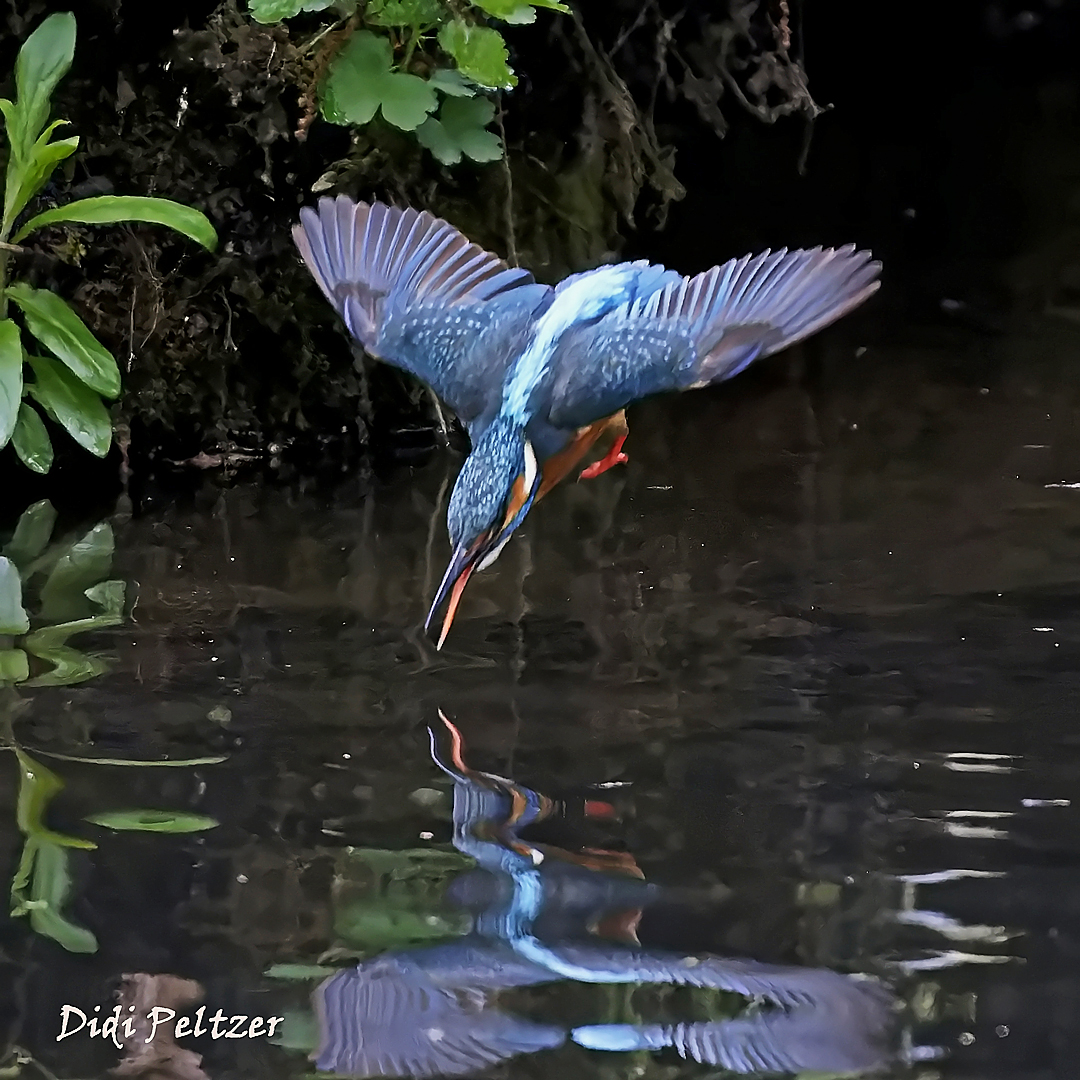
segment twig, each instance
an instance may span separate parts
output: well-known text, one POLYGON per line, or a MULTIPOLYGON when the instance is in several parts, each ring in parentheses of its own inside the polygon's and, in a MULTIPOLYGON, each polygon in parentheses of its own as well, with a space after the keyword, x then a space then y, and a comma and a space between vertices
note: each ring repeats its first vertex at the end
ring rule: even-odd
POLYGON ((504 119, 503 96, 500 91, 497 117, 500 136, 503 147, 503 165, 506 184, 506 199, 505 208, 507 239, 507 261, 512 266, 517 267, 519 263, 516 241, 512 171, 510 166, 509 155, 504 126, 504 119))

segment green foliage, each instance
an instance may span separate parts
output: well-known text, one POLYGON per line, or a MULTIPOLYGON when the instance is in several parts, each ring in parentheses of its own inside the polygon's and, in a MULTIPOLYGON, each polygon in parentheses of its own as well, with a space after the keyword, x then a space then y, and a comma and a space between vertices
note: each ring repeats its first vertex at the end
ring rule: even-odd
POLYGON ((501 34, 491 28, 467 23, 460 19, 455 19, 441 27, 438 36, 439 45, 455 60, 458 69, 463 75, 483 87, 491 89, 512 89, 517 83, 517 79, 509 67, 507 49, 501 34))
POLYGON ((19 787, 16 814, 18 828, 25 838, 22 854, 11 885, 11 913, 13 917, 28 915, 34 932, 55 940, 69 952, 94 953, 99 945, 90 931, 73 923, 63 913, 72 887, 68 864, 70 848, 93 849, 97 846, 90 841, 57 833, 45 825, 45 814, 52 799, 65 785, 60 778, 25 752, 16 750, 19 773, 19 787))
POLYGON ((532 24, 536 17, 535 8, 542 8, 567 13, 570 9, 558 0, 473 0, 476 6, 489 15, 511 24, 532 24))
POLYGON ((436 107, 437 98, 434 90, 421 78, 393 70, 390 40, 365 31, 355 33, 337 57, 322 90, 322 105, 325 115, 336 123, 367 124, 381 107, 384 120, 403 130, 415 130, 436 107))
POLYGON ((275 23, 295 16, 303 12, 312 12, 321 11, 333 5, 334 0, 250 0, 249 6, 253 17, 256 21, 264 24, 275 23))
POLYGON ((369 0, 364 12, 365 21, 376 26, 389 26, 420 30, 429 28, 441 22, 446 16, 446 10, 440 0, 369 0))
POLYGON ((125 597, 125 582, 108 579, 114 550, 113 530, 103 522, 75 541, 49 543, 56 516, 53 506, 44 500, 29 508, 21 517, 14 534, 0 556, 0 634, 18 639, 7 650, 0 650, 0 683, 19 683, 29 686, 70 685, 93 677, 107 669, 106 660, 70 646, 67 641, 77 633, 114 626, 122 622, 125 597), (27 596, 36 592, 36 602, 28 603, 27 596), (36 590, 30 587, 39 579, 44 579, 36 590))
POLYGON ((418 140, 443 164, 452 165, 460 161, 463 155, 477 162, 487 162, 500 159, 503 151, 499 138, 485 128, 494 116, 494 105, 484 98, 450 98, 443 102, 438 118, 429 118, 417 131, 418 140))
POLYGON ((473 98, 481 91, 510 90, 517 84, 502 34, 487 22, 494 19, 511 24, 534 23, 538 8, 566 14, 571 9, 558 0, 445 0, 316 0, 249 0, 249 9, 256 22, 270 23, 333 6, 337 15, 350 16, 349 25, 339 30, 341 23, 324 26, 301 51, 326 38, 314 66, 321 74, 318 88, 304 87, 305 94, 317 98, 323 118, 337 124, 366 125, 379 116, 400 130, 417 132, 418 141, 445 165, 458 164, 464 157, 481 164, 501 159, 505 151, 500 138, 485 128, 494 113, 492 107, 457 108, 445 101, 437 118, 432 117, 441 98, 473 98))
POLYGON ((0 283, 0 450, 10 442, 21 462, 37 473, 49 471, 54 456, 50 437, 36 405, 92 454, 104 458, 112 442, 111 419, 101 398, 116 399, 122 387, 117 362, 64 300, 47 290, 35 289, 24 283, 9 284, 10 241, 19 242, 38 229, 65 223, 98 224, 134 221, 165 225, 213 251, 218 239, 208 219, 198 211, 169 200, 143 197, 111 196, 82 200, 44 211, 29 219, 12 235, 17 219, 45 186, 58 164, 77 150, 79 138, 52 139, 57 128, 67 125, 65 120, 48 121, 52 93, 73 62, 77 26, 72 13, 58 13, 47 17, 25 42, 15 63, 16 100, 0 100, 9 149, 0 226, 0 283), (19 324, 7 315, 9 301, 18 307, 26 332, 57 359, 28 354, 19 324), (28 365, 33 380, 24 379, 28 365))
POLYGON ((25 634, 29 628, 29 619, 22 605, 22 594, 21 581, 15 564, 5 557, 0 557, 0 634, 11 636, 25 634))

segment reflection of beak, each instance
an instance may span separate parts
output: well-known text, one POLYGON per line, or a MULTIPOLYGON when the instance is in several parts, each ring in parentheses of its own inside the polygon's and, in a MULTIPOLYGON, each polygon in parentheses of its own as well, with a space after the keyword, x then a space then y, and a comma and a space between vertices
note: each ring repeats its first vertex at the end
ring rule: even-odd
POLYGON ((449 601, 436 648, 441 650, 451 625, 466 584, 483 552, 483 543, 479 540, 470 550, 459 544, 454 552, 425 622, 426 631, 429 627, 436 611, 449 593, 449 601))

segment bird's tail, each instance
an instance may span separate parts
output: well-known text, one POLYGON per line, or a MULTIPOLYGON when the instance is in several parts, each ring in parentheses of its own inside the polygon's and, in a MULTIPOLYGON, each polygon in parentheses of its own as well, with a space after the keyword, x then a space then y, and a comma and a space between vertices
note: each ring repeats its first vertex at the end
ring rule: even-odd
POLYGON ((374 347, 387 305, 430 302, 448 305, 466 298, 485 301, 510 287, 532 279, 527 271, 508 267, 506 263, 466 239, 457 229, 427 212, 353 201, 345 196, 321 199, 316 209, 301 209, 301 222, 293 230, 294 239, 317 284, 346 321, 353 334, 370 350, 374 347))
POLYGON ((807 337, 851 311, 877 290, 881 265, 867 252, 850 245, 838 249, 782 250, 734 260, 653 294, 644 306, 643 314, 658 318, 690 322, 699 362, 694 385, 703 385, 733 377, 755 359, 775 353, 807 337))

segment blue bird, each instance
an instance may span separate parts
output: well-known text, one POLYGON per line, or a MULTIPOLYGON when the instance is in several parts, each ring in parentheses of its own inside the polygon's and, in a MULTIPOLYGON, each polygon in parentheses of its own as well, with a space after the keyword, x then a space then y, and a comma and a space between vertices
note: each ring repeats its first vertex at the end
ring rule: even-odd
POLYGON ((536 283, 529 271, 509 266, 430 213, 337 197, 303 210, 293 236, 315 280, 365 351, 423 380, 465 424, 473 445, 449 500, 447 519, 453 554, 424 626, 449 596, 438 644, 442 647, 470 574, 492 564, 534 503, 566 476, 604 435, 615 436, 609 453, 580 474, 588 479, 627 459, 621 448, 628 432, 624 408, 653 394, 697 388, 732 378, 755 360, 777 352, 825 327, 863 302, 878 288, 879 263, 852 245, 837 249, 783 250, 735 259, 690 278, 644 260, 606 266, 569 276, 555 287, 536 283))

